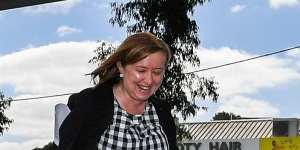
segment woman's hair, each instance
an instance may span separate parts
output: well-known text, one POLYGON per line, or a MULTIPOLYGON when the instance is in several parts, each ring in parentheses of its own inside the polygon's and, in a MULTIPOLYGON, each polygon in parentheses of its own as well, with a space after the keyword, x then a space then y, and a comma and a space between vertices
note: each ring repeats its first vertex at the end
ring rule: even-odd
POLYGON ((169 61, 171 57, 171 52, 168 45, 165 42, 154 35, 148 32, 140 32, 126 38, 111 56, 106 59, 98 68, 91 73, 92 77, 95 80, 98 76, 98 84, 100 84, 108 80, 112 79, 116 79, 120 75, 119 71, 117 67, 117 62, 120 62, 122 66, 133 64, 139 61, 156 52, 163 52, 166 56, 166 66, 169 61))

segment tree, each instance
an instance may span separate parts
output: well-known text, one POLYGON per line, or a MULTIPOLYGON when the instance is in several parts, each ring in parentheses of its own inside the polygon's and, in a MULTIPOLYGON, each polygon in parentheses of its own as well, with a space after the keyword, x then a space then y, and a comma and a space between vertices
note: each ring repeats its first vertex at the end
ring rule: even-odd
POLYGON ((236 115, 232 113, 224 112, 225 111, 221 112, 220 112, 216 114, 215 115, 213 118, 213 120, 234 120, 241 119, 243 118, 239 115, 236 115))
POLYGON ((49 142, 48 144, 41 148, 35 148, 32 150, 58 150, 58 147, 53 143, 55 142, 49 142))
MULTIPOLYGON (((209 98, 216 102, 218 97, 216 81, 212 78, 201 77, 194 73, 184 73, 185 68, 185 64, 190 64, 195 67, 200 67, 200 59, 195 53, 195 49, 199 46, 200 42, 198 35, 198 27, 196 21, 191 18, 195 8, 198 4, 203 5, 207 0, 135 0, 124 3, 113 2, 111 5, 113 16, 110 20, 111 23, 120 27, 126 26, 128 34, 130 34, 141 31, 149 31, 165 41, 169 45, 172 52, 172 57, 168 66, 162 85, 155 94, 155 96, 161 99, 165 99, 171 106, 175 114, 180 113, 185 121, 188 116, 195 115, 197 110, 201 109, 206 109, 206 107, 201 107, 195 103, 199 99, 205 100, 209 98)), ((88 62, 96 63, 103 60, 115 49, 103 42, 95 51, 97 55, 88 62)))
MULTIPOLYGON (((141 31, 147 31, 152 33, 159 37, 169 44, 173 55, 166 71, 165 78, 160 89, 156 92, 156 96, 160 98, 165 99, 170 103, 175 112, 180 112, 185 120, 189 115, 195 115, 197 110, 206 107, 199 107, 194 101, 199 98, 203 99, 212 98, 213 101, 217 101, 218 96, 217 89, 217 83, 211 78, 200 77, 194 73, 184 73, 185 65, 183 64, 190 64, 195 67, 200 67, 200 60, 195 53, 195 49, 199 46, 200 42, 198 35, 198 27, 195 20, 191 19, 194 11, 194 7, 199 4, 203 4, 208 0, 136 0, 125 3, 119 3, 115 2, 111 3, 112 11, 114 15, 109 21, 114 25, 118 25, 122 27, 126 26, 129 34, 141 31)), ((89 61, 96 63, 96 62, 104 60, 109 53, 114 50, 109 45, 101 43, 103 44, 97 48, 96 52, 98 56, 89 61)))
POLYGON ((10 119, 6 116, 5 117, 5 113, 4 113, 6 109, 8 109, 11 103, 11 98, 6 98, 2 92, 0 90, 0 134, 3 135, 3 132, 8 129, 10 125, 13 121, 14 120, 10 119))

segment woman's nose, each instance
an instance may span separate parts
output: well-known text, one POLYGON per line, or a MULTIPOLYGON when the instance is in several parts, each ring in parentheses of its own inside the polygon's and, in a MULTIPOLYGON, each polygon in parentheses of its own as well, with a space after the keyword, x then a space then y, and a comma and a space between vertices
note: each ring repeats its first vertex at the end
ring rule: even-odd
POLYGON ((153 80, 152 74, 151 73, 147 73, 145 76, 145 81, 148 85, 152 84, 153 80))

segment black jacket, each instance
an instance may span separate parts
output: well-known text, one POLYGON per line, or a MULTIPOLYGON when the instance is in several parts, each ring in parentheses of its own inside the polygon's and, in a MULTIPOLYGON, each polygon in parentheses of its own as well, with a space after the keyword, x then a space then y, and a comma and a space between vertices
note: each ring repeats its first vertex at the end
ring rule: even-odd
MULTIPOLYGON (((59 150, 97 150, 97 145, 101 135, 112 122, 113 116, 113 102, 114 98, 112 88, 112 82, 107 82, 92 88, 88 88, 78 93, 71 95, 68 102, 68 106, 71 110, 70 114, 66 118, 63 122, 59 130, 59 135, 60 139, 59 144, 59 150)), ((162 127, 164 131, 167 136, 170 150, 177 150, 176 135, 176 129, 173 118, 170 112, 170 109, 166 103, 160 100, 154 99, 152 96, 149 100, 152 102, 156 110, 162 127)))

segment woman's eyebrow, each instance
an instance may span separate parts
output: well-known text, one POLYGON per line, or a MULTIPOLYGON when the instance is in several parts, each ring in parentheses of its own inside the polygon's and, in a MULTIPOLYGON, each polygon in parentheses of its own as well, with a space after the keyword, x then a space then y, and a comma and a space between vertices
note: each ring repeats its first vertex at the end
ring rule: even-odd
POLYGON ((148 67, 144 66, 140 66, 138 65, 134 67, 139 68, 147 69, 146 68, 148 67))
MULTIPOLYGON (((134 66, 137 68, 147 69, 149 67, 143 66, 134 66)), ((153 69, 156 69, 154 70, 159 69, 164 69, 164 67, 158 67, 153 69)))

